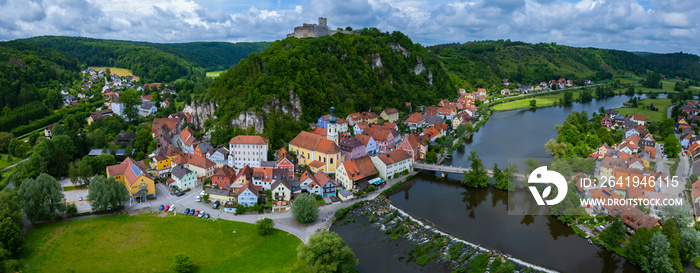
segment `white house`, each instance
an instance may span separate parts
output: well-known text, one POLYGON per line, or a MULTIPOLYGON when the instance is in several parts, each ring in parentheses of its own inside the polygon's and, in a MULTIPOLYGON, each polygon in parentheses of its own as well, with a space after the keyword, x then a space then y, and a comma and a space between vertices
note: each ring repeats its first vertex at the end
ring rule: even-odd
POLYGON ((149 101, 144 101, 139 108, 139 115, 144 117, 147 116, 155 114, 157 112, 156 103, 157 102, 149 101))
POLYGON ((244 205, 249 207, 253 206, 257 204, 258 198, 258 192, 256 188, 249 183, 246 183, 243 187, 238 190, 239 193, 238 198, 238 204, 240 205, 244 205))
POLYGON ((247 165, 254 168, 260 167, 262 161, 267 161, 268 145, 268 140, 260 136, 239 135, 231 139, 229 143, 229 147, 228 166, 240 169, 247 165))
POLYGON ((179 165, 171 169, 171 175, 172 183, 168 183, 172 186, 175 186, 182 190, 190 188, 194 188, 197 184, 197 178, 198 178, 196 173, 186 168, 182 165, 179 165))
POLYGON ((407 170, 408 172, 412 172, 412 161, 411 157, 408 153, 400 149, 398 149, 372 157, 372 161, 377 169, 380 177, 386 180, 391 179, 395 175, 407 170))

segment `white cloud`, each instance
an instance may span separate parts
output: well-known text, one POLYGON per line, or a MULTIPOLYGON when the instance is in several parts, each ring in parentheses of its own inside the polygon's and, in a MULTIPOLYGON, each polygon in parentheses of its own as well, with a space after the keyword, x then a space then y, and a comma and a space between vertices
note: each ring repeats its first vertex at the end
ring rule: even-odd
POLYGON ((311 0, 254 2, 206 0, 0 0, 0 39, 4 40, 42 35, 76 35, 92 37, 160 42, 204 41, 254 41, 282 39, 298 25, 315 22, 318 16, 327 17, 330 27, 376 27, 384 31, 402 31, 414 40, 426 45, 488 39, 507 39, 531 42, 554 42, 570 45, 665 52, 680 51, 699 53, 696 46, 700 39, 698 7, 692 0, 652 0, 650 5, 643 6, 636 0, 580 0, 572 2, 567 0, 477 0, 469 1, 445 0, 436 2, 428 0, 311 0))

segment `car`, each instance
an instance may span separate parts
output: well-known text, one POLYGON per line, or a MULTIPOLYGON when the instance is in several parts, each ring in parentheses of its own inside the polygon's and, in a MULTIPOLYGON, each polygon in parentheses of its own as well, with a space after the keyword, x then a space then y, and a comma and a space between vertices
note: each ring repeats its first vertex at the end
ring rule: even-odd
POLYGON ((216 202, 212 205, 213 210, 214 209, 217 209, 219 205, 219 201, 218 201, 216 202))
POLYGON ((193 208, 192 211, 191 209, 189 215, 194 215, 195 211, 193 208))
POLYGON ((205 214, 203 211, 198 214, 198 218, 202 218, 205 214))
POLYGON ((175 205, 174 205, 170 206, 170 207, 168 211, 174 211, 175 209, 175 205))
POLYGON ((201 202, 201 197, 199 196, 196 197, 196 202, 201 202))
POLYGON ((202 192, 201 190, 200 196, 203 196, 205 193, 204 189, 202 192))
POLYGON ((207 212, 203 218, 208 219, 210 216, 207 212))
POLYGON ((200 213, 199 209, 198 211, 197 209, 194 214, 194 216, 198 216, 200 213))
POLYGON ((167 211, 165 212, 169 211, 170 207, 169 205, 166 205, 163 211, 167 211))
POLYGON ((79 201, 83 201, 83 197, 81 196, 79 196, 79 201))
POLYGON ((186 208, 184 212, 185 215, 189 214, 190 210, 189 208, 186 208))
POLYGON ((185 195, 185 193, 183 192, 179 192, 175 195, 178 197, 185 195))
POLYGON ((164 205, 162 203, 159 208, 160 212, 161 211, 164 209, 164 205))

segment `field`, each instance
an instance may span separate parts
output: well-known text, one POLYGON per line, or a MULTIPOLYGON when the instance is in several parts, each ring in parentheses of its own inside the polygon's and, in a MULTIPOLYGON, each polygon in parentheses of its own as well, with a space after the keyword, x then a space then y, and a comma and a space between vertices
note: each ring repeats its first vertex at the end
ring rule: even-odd
POLYGON ((215 78, 219 76, 219 75, 225 71, 226 70, 222 70, 220 71, 216 71, 206 72, 206 76, 208 77, 215 78))
POLYGON ((5 168, 15 163, 16 163, 23 159, 21 158, 12 157, 12 160, 8 162, 6 158, 10 155, 8 154, 4 154, 0 153, 0 170, 5 168))
POLYGON ((256 225, 223 220, 211 221, 185 216, 166 216, 162 214, 146 214, 138 216, 118 215, 40 225, 29 230, 21 260, 21 272, 173 272, 171 267, 174 255, 180 252, 188 255, 201 272, 303 272, 304 266, 297 256, 296 248, 303 242, 296 237, 276 229, 271 235, 263 237, 257 235, 256 225))
MULTIPOLYGON (((548 106, 553 105, 558 102, 560 98, 563 99, 564 95, 564 91, 559 93, 546 95, 532 98, 532 97, 503 103, 492 106, 491 109, 498 111, 503 111, 507 110, 516 109, 530 108, 530 101, 534 98, 537 102, 537 107, 548 106)), ((579 89, 573 90, 573 98, 576 99, 579 97, 579 89)))
POLYGON ((671 99, 644 99, 638 102, 639 108, 632 108, 624 107, 614 109, 618 110, 620 115, 626 116, 630 116, 632 114, 638 114, 645 115, 645 119, 648 121, 657 122, 661 122, 667 118, 667 109, 671 104, 671 99), (657 111, 653 111, 648 109, 644 109, 644 107, 648 106, 653 103, 654 107, 658 109, 657 111))
POLYGON ((111 67, 88 67, 96 71, 98 71, 101 69, 105 70, 105 72, 107 68, 109 68, 111 73, 113 74, 117 74, 119 77, 132 76, 133 76, 132 72, 130 70, 121 68, 111 67))

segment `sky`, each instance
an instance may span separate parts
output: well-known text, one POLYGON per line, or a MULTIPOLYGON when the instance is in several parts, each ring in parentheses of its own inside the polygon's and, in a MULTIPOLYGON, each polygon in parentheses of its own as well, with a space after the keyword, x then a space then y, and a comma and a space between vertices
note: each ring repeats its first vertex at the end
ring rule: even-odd
POLYGON ((694 0, 485 0, 466 1, 422 0, 268 0, 252 1, 228 0, 0 0, 0 41, 44 35, 60 35, 156 42, 222 41, 234 42, 271 41, 282 39, 301 23, 315 23, 320 16, 328 18, 328 25, 333 28, 350 26, 354 28, 376 27, 383 31, 401 31, 414 41, 426 45, 483 40, 507 39, 534 43, 542 42, 584 47, 611 48, 632 51, 700 53, 700 5, 694 0))

